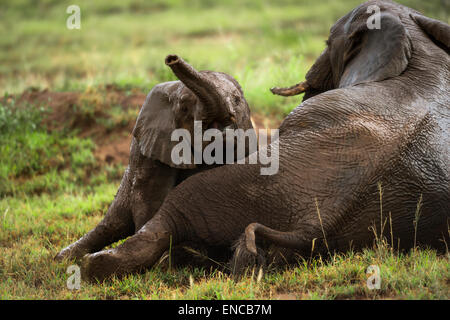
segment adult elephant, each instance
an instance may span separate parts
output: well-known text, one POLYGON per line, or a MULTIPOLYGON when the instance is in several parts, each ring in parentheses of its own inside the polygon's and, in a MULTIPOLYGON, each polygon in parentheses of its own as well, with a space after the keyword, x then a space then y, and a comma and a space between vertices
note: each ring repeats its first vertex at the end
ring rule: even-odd
POLYGON ((408 250, 416 243, 437 248, 449 242, 448 221, 450 214, 449 130, 450 78, 450 26, 423 16, 413 10, 389 1, 369 1, 359 6, 342 18, 332 27, 327 47, 307 75, 305 101, 287 116, 279 128, 279 139, 270 145, 279 147, 279 172, 274 175, 260 175, 260 165, 227 165, 200 173, 187 179, 170 192, 155 216, 133 236, 117 247, 85 256, 82 270, 85 275, 100 279, 113 274, 123 274, 152 266, 172 242, 176 244, 186 240, 228 248, 237 242, 234 259, 235 266, 243 266, 271 245, 294 250, 303 255, 310 256, 313 240, 317 250, 346 250, 351 247, 356 249, 373 244, 373 234, 369 227, 382 225, 390 212, 393 240, 389 231, 384 234, 388 241, 408 250), (368 29, 366 22, 370 15, 367 8, 376 4, 381 10, 381 29, 368 29), (383 189, 381 204, 378 186, 380 181, 383 189))
MULTIPOLYGON (((168 55, 165 62, 172 70, 179 80, 158 84, 149 93, 142 107, 134 128, 130 151, 129 164, 124 174, 118 191, 103 220, 93 229, 77 241, 57 253, 56 260, 80 258, 86 254, 98 251, 110 244, 133 234, 155 215, 170 190, 187 178, 201 171, 213 168, 218 165, 195 164, 194 159, 190 161, 172 161, 172 149, 179 141, 172 141, 171 136, 175 129, 186 129, 191 136, 185 139, 194 137, 195 132, 194 121, 202 122, 202 131, 213 128, 224 132, 228 129, 252 129, 250 111, 242 90, 237 81, 228 74, 210 71, 197 71, 177 55, 168 55)), ((202 141, 200 146, 202 150, 208 143, 202 141)), ((190 140, 194 150, 194 139, 190 140)))

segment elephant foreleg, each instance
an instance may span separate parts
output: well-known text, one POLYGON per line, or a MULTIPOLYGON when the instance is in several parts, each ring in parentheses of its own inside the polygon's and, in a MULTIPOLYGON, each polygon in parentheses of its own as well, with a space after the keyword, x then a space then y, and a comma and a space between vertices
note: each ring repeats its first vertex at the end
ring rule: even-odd
POLYGON ((134 233, 134 226, 130 204, 129 194, 131 188, 130 173, 128 168, 123 176, 121 184, 118 191, 103 220, 94 228, 78 240, 62 250, 56 255, 55 259, 59 261, 65 259, 77 259, 83 257, 85 254, 95 252, 114 242, 124 238, 134 233))
POLYGON ((136 232, 139 230, 156 214, 170 190, 173 189, 176 183, 177 174, 178 170, 158 162, 140 156, 141 163, 134 169, 135 177, 133 182, 131 195, 132 209, 132 216, 136 232))

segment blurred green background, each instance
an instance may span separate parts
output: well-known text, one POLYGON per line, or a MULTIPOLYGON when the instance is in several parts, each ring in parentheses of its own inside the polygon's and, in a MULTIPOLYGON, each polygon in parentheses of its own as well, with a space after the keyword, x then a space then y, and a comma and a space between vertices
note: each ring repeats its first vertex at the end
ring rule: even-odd
MULTIPOLYGON (((9 1, 2 0, 0 6, 0 87, 2 92, 17 93, 28 87, 47 88, 60 91, 69 90, 83 90, 87 87, 113 83, 123 87, 137 87, 147 92, 155 83, 175 79, 163 62, 165 56, 170 53, 178 54, 198 68, 227 72, 237 78, 241 84, 252 108, 267 113, 287 113, 297 104, 292 101, 272 96, 267 89, 275 85, 289 85, 301 80, 313 61, 324 48, 329 29, 337 19, 362 2, 357 0, 282 0, 276 1, 238 0, 224 1, 202 0, 183 1, 179 0, 129 0, 93 1, 89 0, 69 1, 52 0, 30 1, 21 0, 9 1), (81 30, 70 30, 66 28, 66 7, 75 3, 81 8, 81 30)), ((399 0, 398 2, 414 8, 430 16, 450 23, 450 0, 399 0)))
MULTIPOLYGON (((12 1, 0 0, 0 299, 179 299, 275 299, 282 297, 309 299, 367 299, 382 298, 449 299, 449 256, 439 256, 429 250, 398 254, 386 247, 334 256, 332 261, 317 259, 281 271, 268 273, 256 284, 250 276, 237 283, 223 272, 188 268, 168 272, 157 269, 100 284, 82 283, 82 290, 71 291, 66 288, 67 263, 55 263, 53 258, 57 252, 83 235, 102 219, 117 190, 127 162, 132 128, 146 94, 155 83, 176 79, 164 63, 166 54, 177 53, 197 68, 228 72, 241 83, 252 112, 260 127, 277 125, 285 115, 299 104, 301 97, 283 98, 270 94, 269 87, 291 85, 303 79, 308 69, 324 48, 329 29, 337 19, 362 2, 357 0, 282 0, 278 1, 234 0, 223 1, 201 0, 182 1, 106 0, 70 0, 12 1), (383 273, 382 289, 369 291, 366 286, 366 267, 372 264, 380 265, 383 273), (76 3, 81 9, 81 30, 66 29, 67 7, 76 3)), ((450 0, 398 0, 428 15, 450 23, 450 0)))

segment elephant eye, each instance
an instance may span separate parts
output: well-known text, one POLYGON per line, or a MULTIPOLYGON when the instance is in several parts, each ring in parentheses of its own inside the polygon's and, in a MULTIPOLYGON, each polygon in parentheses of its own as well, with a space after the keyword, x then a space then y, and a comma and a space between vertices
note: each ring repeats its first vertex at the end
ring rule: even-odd
POLYGON ((188 106, 184 103, 183 102, 180 106, 181 112, 186 113, 187 113, 188 109, 188 106))
POLYGON ((189 111, 189 105, 193 105, 195 102, 194 98, 186 94, 185 94, 181 96, 179 102, 179 107, 181 112, 186 113, 189 111))
POLYGON ((361 29, 358 29, 353 32, 353 33, 348 36, 348 40, 354 45, 357 45, 361 43, 362 41, 363 36, 365 32, 365 31, 361 29))
POLYGON ((236 96, 238 95, 234 96, 234 102, 235 104, 239 104, 241 100, 240 96, 236 96))

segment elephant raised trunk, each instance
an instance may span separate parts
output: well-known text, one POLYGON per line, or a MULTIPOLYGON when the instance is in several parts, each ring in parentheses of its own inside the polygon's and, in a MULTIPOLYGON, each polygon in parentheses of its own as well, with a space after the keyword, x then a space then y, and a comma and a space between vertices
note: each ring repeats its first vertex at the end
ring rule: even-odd
POLYGON ((205 109, 206 117, 210 119, 215 119, 219 121, 226 121, 230 116, 223 97, 220 94, 217 87, 213 82, 209 74, 205 72, 199 72, 177 55, 168 55, 165 60, 166 65, 170 67, 179 80, 188 88, 203 102, 205 109))

